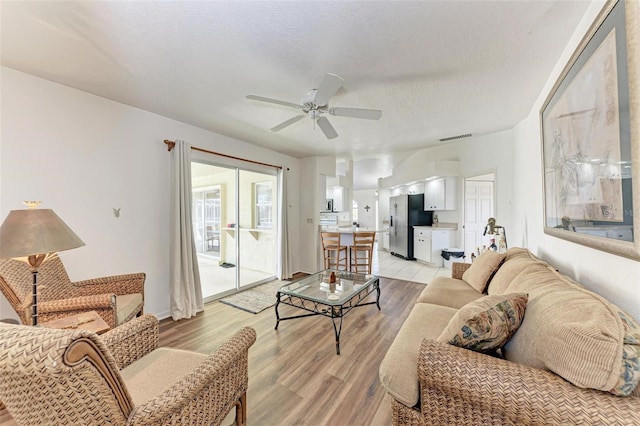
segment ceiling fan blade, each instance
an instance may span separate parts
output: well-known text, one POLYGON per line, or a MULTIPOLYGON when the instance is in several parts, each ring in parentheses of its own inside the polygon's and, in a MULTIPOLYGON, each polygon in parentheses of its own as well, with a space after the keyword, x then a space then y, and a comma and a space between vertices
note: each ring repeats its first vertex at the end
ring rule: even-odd
POLYGON ((321 117, 316 120, 317 124, 323 132, 327 138, 328 139, 332 139, 337 137, 338 135, 337 133, 326 117, 321 117))
POLYGON ((255 100, 259 101, 286 106, 298 109, 300 105, 288 102, 270 98, 254 95, 247 95, 246 98, 251 100, 255 100))
POLYGON ((317 91, 315 98, 315 104, 320 106, 327 105, 330 99, 338 90, 342 85, 343 79, 337 75, 328 73, 324 78, 317 91))
POLYGON ((303 114, 294 117, 270 129, 271 132, 278 132, 278 131, 283 129, 300 120, 306 116, 303 114))
POLYGON ((382 114, 381 110, 366 109, 356 108, 346 108, 337 107, 329 109, 330 114, 336 116, 356 118, 375 120, 381 119, 382 114))

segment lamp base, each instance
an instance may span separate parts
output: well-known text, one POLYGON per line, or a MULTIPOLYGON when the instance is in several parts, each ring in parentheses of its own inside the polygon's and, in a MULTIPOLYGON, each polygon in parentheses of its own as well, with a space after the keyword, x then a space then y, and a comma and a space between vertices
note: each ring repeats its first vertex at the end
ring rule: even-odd
POLYGON ((33 278, 32 295, 32 325, 34 326, 38 325, 37 299, 38 270, 34 268, 32 271, 33 278))

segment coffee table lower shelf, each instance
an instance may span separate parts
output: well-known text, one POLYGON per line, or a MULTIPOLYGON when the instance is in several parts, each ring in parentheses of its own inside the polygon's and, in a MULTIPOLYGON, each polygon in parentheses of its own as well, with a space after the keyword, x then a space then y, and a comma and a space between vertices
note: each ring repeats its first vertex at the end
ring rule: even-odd
POLYGON ((276 321, 275 329, 277 331, 280 321, 320 315, 331 318, 334 329, 336 344, 336 354, 340 356, 340 337, 342 326, 342 319, 352 308, 375 304, 380 311, 380 289, 379 278, 376 277, 371 283, 363 287, 362 291, 356 293, 349 299, 340 304, 329 301, 323 302, 316 300, 312 300, 301 294, 295 295, 277 291, 277 301, 275 305, 276 321), (280 317, 278 308, 281 303, 310 312, 311 313, 286 317, 280 317), (373 291, 377 291, 376 300, 370 302, 362 303, 373 291))

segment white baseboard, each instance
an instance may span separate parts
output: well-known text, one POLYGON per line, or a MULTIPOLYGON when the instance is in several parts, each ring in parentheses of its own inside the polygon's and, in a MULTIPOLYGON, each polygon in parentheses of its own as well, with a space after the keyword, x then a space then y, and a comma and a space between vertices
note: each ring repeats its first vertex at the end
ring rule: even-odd
MULTIPOLYGON (((171 316, 169 311, 163 311, 165 312, 157 313, 151 313, 154 315, 160 320, 162 320, 170 317, 171 316)), ((147 312, 145 313, 150 313, 148 312, 147 312)))

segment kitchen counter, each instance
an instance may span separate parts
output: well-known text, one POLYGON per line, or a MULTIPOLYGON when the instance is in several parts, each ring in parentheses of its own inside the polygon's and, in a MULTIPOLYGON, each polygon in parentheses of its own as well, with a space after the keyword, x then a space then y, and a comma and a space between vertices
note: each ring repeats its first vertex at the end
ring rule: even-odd
POLYGON ((415 229, 420 228, 436 230, 436 229, 443 230, 457 230, 458 226, 456 223, 440 223, 436 226, 414 226, 413 228, 415 229))
POLYGON ((347 227, 322 227, 321 231, 324 232, 337 232, 346 234, 347 233, 352 234, 350 233, 357 232, 374 232, 378 233, 380 232, 384 232, 386 231, 369 228, 358 228, 354 229, 351 225, 347 227))
POLYGON ((378 233, 387 232, 387 230, 379 230, 371 228, 357 228, 355 229, 351 226, 347 227, 322 227, 321 232, 339 232, 341 235, 341 244, 345 246, 351 246, 353 243, 353 236, 354 232, 374 232, 378 233))

